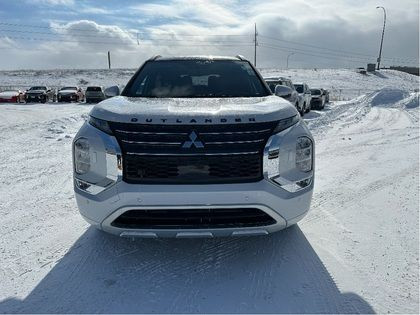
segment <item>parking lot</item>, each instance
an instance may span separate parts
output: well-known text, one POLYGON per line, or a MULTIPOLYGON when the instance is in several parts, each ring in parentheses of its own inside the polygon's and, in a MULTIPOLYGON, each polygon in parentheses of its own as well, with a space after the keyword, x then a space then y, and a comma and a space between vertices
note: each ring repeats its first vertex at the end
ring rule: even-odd
MULTIPOLYGON (((203 240, 127 240, 102 233, 89 226, 79 215, 74 198, 72 182, 71 141, 93 106, 81 103, 16 104, 0 104, 1 173, 0 204, 1 225, 0 312, 140 312, 177 313, 250 312, 325 313, 418 312, 418 93, 411 92, 419 85, 417 78, 384 71, 385 80, 374 76, 355 92, 359 77, 345 70, 335 77, 327 73, 288 71, 285 75, 294 75, 296 81, 329 88, 333 85, 348 91, 341 93, 352 100, 333 101, 322 110, 312 110, 304 118, 316 140, 316 185, 311 210, 306 218, 297 226, 266 237, 256 237, 203 240)), ((99 79, 96 84, 111 85, 99 79)), ((266 70, 267 75, 280 72, 266 70)))

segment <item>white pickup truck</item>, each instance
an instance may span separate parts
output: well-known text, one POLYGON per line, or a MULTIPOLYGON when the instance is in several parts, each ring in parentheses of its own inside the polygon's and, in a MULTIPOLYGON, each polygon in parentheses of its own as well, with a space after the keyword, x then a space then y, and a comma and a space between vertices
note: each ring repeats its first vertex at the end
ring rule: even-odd
MULTIPOLYGON (((134 75, 119 96, 112 97, 98 104, 91 110, 88 121, 82 126, 73 141, 74 187, 77 203, 83 217, 97 228, 124 237, 206 237, 252 235, 263 235, 289 227, 303 218, 310 208, 314 182, 314 140, 295 107, 287 101, 273 94, 257 70, 244 57, 180 57, 164 58, 159 56, 146 61, 134 75)), ((107 97, 119 94, 118 88, 107 89, 107 97)))

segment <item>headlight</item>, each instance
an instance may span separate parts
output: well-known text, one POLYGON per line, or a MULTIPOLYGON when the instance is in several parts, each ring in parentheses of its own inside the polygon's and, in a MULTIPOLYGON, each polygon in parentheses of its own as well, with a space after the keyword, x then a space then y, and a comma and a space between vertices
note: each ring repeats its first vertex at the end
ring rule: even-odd
POLYGON ((302 171, 304 172, 308 172, 312 170, 313 158, 313 146, 312 141, 310 138, 306 137, 300 137, 297 139, 296 148, 296 167, 302 171))
POLYGON ((83 174, 87 173, 90 169, 90 163, 89 144, 88 140, 84 138, 80 138, 74 142, 74 162, 75 172, 80 175, 83 174))
POLYGON ((285 119, 280 120, 275 128, 274 127, 273 134, 274 134, 278 133, 294 125, 299 122, 301 118, 300 115, 296 115, 285 119))
POLYGON ((89 117, 89 121, 88 119, 89 124, 102 131, 110 135, 114 134, 112 132, 112 131, 109 126, 107 121, 103 120, 90 116, 89 117))

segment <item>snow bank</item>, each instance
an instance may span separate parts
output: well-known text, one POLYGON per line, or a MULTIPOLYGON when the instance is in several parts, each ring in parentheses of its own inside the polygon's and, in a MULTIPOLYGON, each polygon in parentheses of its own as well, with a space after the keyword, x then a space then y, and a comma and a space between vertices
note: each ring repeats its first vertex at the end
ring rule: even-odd
POLYGON ((400 103, 404 106, 400 106, 409 109, 419 108, 419 92, 413 92, 415 93, 410 93, 410 94, 407 98, 403 99, 400 103))
POLYGON ((413 109, 419 107, 419 92, 410 92, 406 90, 395 88, 383 88, 376 92, 372 93, 368 95, 369 101, 370 106, 376 106, 398 108, 402 108, 413 109))
POLYGON ((371 106, 386 106, 395 104, 407 97, 410 93, 407 91, 395 88, 383 88, 377 92, 373 93, 370 103, 371 103, 371 106))

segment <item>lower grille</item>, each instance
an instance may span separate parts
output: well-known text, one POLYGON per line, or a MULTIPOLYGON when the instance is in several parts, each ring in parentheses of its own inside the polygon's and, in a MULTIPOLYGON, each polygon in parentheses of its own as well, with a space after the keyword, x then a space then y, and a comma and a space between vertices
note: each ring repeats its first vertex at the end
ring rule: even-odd
POLYGON ((114 220, 111 225, 118 228, 137 229, 202 229, 225 228, 257 227, 271 225, 277 223, 274 219, 263 211, 256 208, 216 208, 214 209, 182 209, 160 210, 130 210, 124 213, 114 220))

